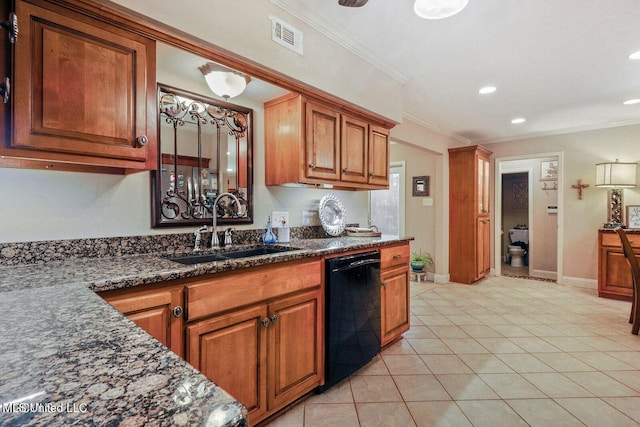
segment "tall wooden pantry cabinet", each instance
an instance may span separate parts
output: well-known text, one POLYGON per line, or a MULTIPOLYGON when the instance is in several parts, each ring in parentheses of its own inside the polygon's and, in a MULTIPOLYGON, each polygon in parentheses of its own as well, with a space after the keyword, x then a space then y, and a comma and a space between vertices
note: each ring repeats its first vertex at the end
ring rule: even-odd
POLYGON ((449 250, 450 280, 454 282, 470 284, 485 276, 490 271, 490 210, 489 206, 490 168, 490 159, 491 151, 479 145, 449 149, 449 250))

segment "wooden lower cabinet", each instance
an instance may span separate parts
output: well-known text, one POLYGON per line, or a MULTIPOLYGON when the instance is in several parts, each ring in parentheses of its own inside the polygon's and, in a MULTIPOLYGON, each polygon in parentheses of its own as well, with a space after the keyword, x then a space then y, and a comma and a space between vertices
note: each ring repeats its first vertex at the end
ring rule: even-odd
POLYGON ((409 243, 382 248, 381 255, 381 343, 383 347, 398 339, 410 326, 410 290, 409 267, 410 255, 409 243))
POLYGON ((135 290, 127 289, 101 293, 102 297, 115 308, 167 347, 180 356, 184 357, 183 332, 183 286, 135 290))
POLYGON ((267 304, 263 304, 198 322, 186 328, 187 361, 193 366, 237 399, 247 408, 252 422, 263 417, 267 410, 266 373, 267 339, 266 328, 262 323, 263 319, 267 319, 267 304))
MULTIPOLYGON (((609 231, 604 231, 600 230, 598 238, 598 293, 599 297, 617 299, 631 301, 633 296, 633 284, 630 266, 625 258, 619 236, 613 230, 609 231)), ((633 249, 636 253, 640 253, 640 234, 629 234, 629 239, 633 249)), ((640 261, 640 256, 637 256, 639 263, 640 261)))
POLYGON ((315 290, 284 297, 196 322, 186 327, 187 361, 213 381, 239 400, 248 409, 250 424, 258 422, 320 385, 323 372, 323 319, 321 290, 315 290))
POLYGON ((381 298, 381 309, 382 347, 394 341, 410 328, 410 319, 409 300, 410 296, 409 285, 409 267, 402 267, 388 271, 382 273, 381 278, 382 287, 381 298))
POLYGON ((476 268, 476 277, 479 278, 483 277, 490 272, 490 237, 491 239, 490 230, 490 218, 486 217, 479 217, 477 221, 476 268))

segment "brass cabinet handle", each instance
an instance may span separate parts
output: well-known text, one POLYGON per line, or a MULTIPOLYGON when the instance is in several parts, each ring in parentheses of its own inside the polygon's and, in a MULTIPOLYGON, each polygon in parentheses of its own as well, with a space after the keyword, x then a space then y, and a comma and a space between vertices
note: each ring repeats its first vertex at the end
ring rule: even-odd
POLYGON ((344 167, 346 168, 342 168, 344 169, 342 170, 344 174, 348 174, 348 168, 344 167))
POLYGON ((278 316, 276 315, 274 315, 270 317, 270 320, 272 324, 275 324, 277 322, 278 318, 278 316))
POLYGON ((397 254, 392 257, 395 259, 403 258, 402 257, 402 255, 398 254, 397 254))
POLYGON ((376 176, 375 175, 375 174, 373 171, 368 174, 372 177, 376 176))
POLYGON ((261 321, 262 325, 266 328, 270 325, 270 319, 268 318, 263 318, 261 321))
POLYGON ((382 281, 381 284, 381 286, 386 287, 387 285, 386 281, 382 281))
POLYGON ((17 40, 19 31, 17 15, 13 12, 9 14, 9 19, 6 21, 0 23, 0 27, 6 29, 9 33, 9 41, 11 44, 15 44, 17 40))
POLYGON ((173 308, 172 313, 174 317, 178 318, 182 316, 184 312, 183 308, 181 306, 177 306, 173 308))
POLYGON ((309 167, 310 169, 314 169, 315 168, 315 164, 312 162, 313 163, 309 163, 309 167))

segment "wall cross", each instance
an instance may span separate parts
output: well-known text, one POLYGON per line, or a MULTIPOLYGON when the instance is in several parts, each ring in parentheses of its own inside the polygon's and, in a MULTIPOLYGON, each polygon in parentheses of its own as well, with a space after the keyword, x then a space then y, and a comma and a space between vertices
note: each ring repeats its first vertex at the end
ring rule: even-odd
POLYGON ((578 196, 579 200, 582 200, 583 196, 583 189, 588 188, 589 186, 589 184, 584 184, 582 183, 582 179, 578 179, 577 182, 578 183, 571 186, 571 187, 578 190, 578 196))

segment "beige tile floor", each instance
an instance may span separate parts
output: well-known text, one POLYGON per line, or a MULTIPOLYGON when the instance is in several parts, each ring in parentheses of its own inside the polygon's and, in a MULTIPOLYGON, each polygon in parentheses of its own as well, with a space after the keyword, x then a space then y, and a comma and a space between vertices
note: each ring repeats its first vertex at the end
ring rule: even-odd
POLYGON ((490 277, 473 286, 453 284, 412 283, 411 327, 402 340, 386 349, 365 367, 323 394, 311 396, 271 423, 269 427, 356 426, 582 426, 640 426, 640 337, 631 335, 628 320, 630 303, 597 298, 594 292, 546 282, 504 277, 490 277))

